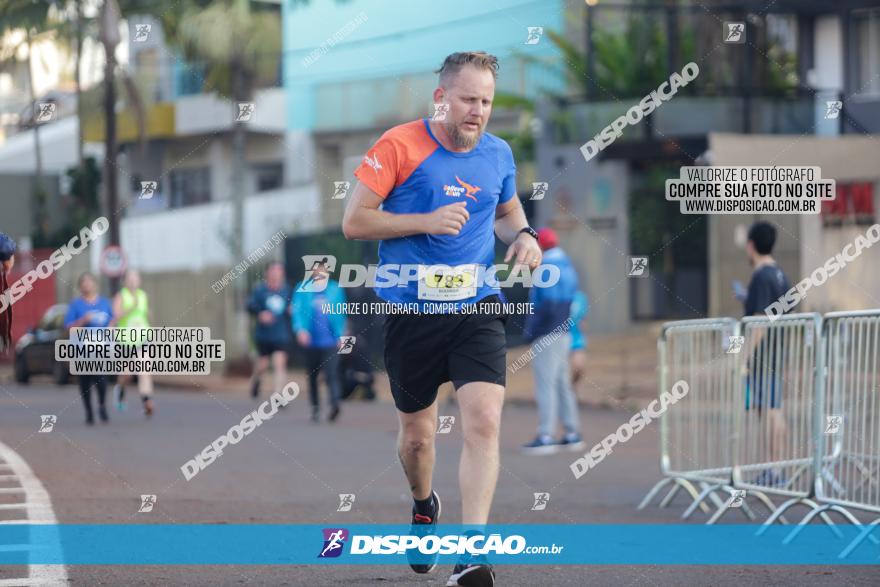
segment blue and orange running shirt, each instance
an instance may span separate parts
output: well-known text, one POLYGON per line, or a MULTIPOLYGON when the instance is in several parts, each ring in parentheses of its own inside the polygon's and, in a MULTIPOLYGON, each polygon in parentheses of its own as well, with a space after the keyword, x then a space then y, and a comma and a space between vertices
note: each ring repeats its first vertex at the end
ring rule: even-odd
POLYGON ((403 275, 395 265, 423 266, 403 287, 376 287, 375 291, 380 298, 389 302, 425 305, 433 301, 432 309, 451 301, 456 305, 473 303, 499 290, 496 282, 479 284, 473 268, 481 266, 480 273, 493 264, 495 243, 494 226, 496 207, 514 197, 516 189, 516 167, 510 147, 504 140, 484 131, 476 148, 466 152, 452 152, 443 147, 433 135, 428 118, 398 125, 387 131, 367 153, 354 174, 360 181, 383 198, 382 210, 398 214, 429 213, 440 207, 463 201, 470 216, 458 236, 419 234, 380 241, 377 284, 388 283, 392 276, 403 275), (449 266, 452 270, 437 269, 438 265, 449 266))

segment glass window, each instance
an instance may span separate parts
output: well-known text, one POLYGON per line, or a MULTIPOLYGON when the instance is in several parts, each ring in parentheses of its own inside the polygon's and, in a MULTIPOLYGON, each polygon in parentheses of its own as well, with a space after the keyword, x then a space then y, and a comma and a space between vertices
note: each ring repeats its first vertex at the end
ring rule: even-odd
POLYGON ((171 196, 170 208, 177 208, 210 202, 210 171, 208 167, 189 169, 178 169, 171 171, 169 177, 171 196))
POLYGON ((259 192, 282 188, 283 180, 283 163, 276 163, 253 165, 253 171, 256 177, 257 191, 259 192))
POLYGON ((857 58, 854 94, 861 95, 880 96, 880 10, 854 11, 856 41, 857 45, 857 58))

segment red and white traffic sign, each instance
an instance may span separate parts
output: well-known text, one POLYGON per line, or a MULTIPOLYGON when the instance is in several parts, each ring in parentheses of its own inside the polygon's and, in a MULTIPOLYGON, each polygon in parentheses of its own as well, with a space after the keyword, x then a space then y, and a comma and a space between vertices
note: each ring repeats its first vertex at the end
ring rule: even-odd
POLYGON ((110 245, 103 250, 100 257, 99 264, 102 274, 109 277, 119 277, 123 275, 127 266, 127 258, 121 247, 117 245, 110 245))

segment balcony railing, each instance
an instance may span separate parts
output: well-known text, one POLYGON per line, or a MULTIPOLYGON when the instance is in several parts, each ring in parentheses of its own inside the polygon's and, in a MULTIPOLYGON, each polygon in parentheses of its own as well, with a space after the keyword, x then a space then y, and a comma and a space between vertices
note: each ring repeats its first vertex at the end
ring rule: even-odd
MULTIPOLYGON (((673 137, 683 138, 704 136, 710 132, 769 134, 815 134, 818 125, 816 109, 820 96, 804 94, 792 97, 720 96, 677 96, 659 106, 639 124, 626 126, 616 141, 662 140, 673 137)), ((555 143, 583 143, 595 136, 634 106, 638 106, 640 97, 611 102, 572 102, 558 103, 546 121, 551 131, 550 135, 555 143)))

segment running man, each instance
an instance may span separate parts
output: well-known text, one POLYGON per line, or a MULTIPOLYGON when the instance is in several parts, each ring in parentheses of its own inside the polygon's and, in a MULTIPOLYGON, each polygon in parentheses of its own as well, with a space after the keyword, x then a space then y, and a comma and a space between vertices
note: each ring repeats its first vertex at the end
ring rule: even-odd
MULTIPOLYGON (((113 300, 113 311, 115 326, 122 328, 149 328, 149 311, 147 294, 140 287, 141 282, 139 272, 130 268, 125 274, 122 287, 113 300)), ((145 372, 137 373, 138 389, 141 397, 144 413, 148 417, 152 416, 154 409, 152 400, 153 388, 152 374, 145 372)), ((119 374, 113 393, 117 411, 125 411, 125 385, 132 380, 133 375, 129 373, 119 374)))
POLYGON ((291 313, 291 288, 287 285, 283 265, 279 262, 272 262, 267 267, 265 273, 265 281, 257 286, 252 293, 247 305, 248 312, 257 318, 255 333, 255 340, 258 352, 257 364, 252 377, 251 386, 251 394, 254 399, 260 396, 260 380, 264 372, 269 368, 270 357, 273 369, 273 392, 280 392, 284 386, 287 370, 287 351, 290 341, 290 331, 288 320, 291 313))
MULTIPOLYGON (((446 265, 453 278, 449 286, 432 271, 431 278, 410 279, 404 287, 376 287, 376 292, 385 302, 421 304, 438 301, 480 305, 499 301, 497 281, 473 282, 478 266, 492 266, 496 236, 508 246, 505 261, 536 268, 543 258, 516 193, 515 165, 510 147, 499 138, 484 131, 491 115, 498 59, 483 52, 466 52, 449 55, 439 70, 439 86, 433 92, 434 104, 448 105, 444 121, 420 119, 391 128, 371 147, 355 174, 359 180, 344 214, 343 230, 347 239, 379 240, 380 268, 390 265, 446 265)), ((499 469, 499 431, 505 384, 506 358, 504 316, 483 306, 480 313, 392 314, 386 317, 384 358, 399 419, 398 454, 414 500, 411 519, 414 533, 430 535, 441 513, 441 502, 432 486, 435 432, 438 422, 437 387, 448 380, 453 382, 461 412, 463 444, 459 470, 463 524, 484 526, 488 521, 499 469)), ((483 556, 461 559, 446 585, 494 585, 494 571, 483 556)), ((428 573, 436 567, 436 558, 428 564, 410 563, 415 572, 428 573)))
POLYGON ((333 551, 338 550, 343 547, 341 541, 344 533, 343 530, 338 530, 330 534, 327 545, 323 551, 322 551, 320 556, 323 557, 329 552, 333 551))

